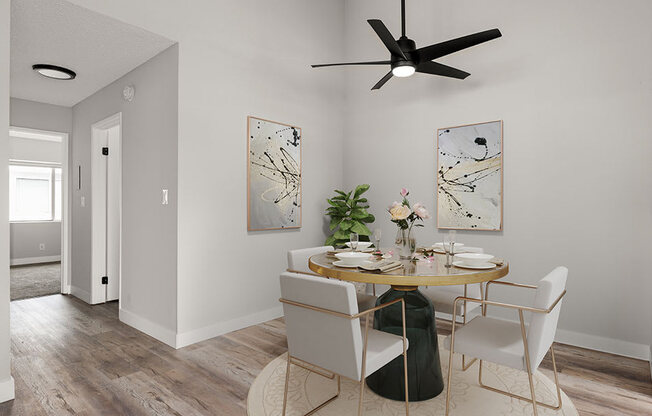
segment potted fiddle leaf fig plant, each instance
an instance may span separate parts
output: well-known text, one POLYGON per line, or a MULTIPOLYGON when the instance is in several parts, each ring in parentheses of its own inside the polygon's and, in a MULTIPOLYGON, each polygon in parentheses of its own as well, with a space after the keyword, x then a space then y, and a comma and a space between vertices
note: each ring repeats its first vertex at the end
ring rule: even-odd
POLYGON ((327 200, 329 206, 325 212, 331 219, 329 228, 334 233, 326 239, 325 245, 342 246, 349 242, 351 233, 358 233, 360 241, 369 241, 370 231, 366 224, 374 223, 375 217, 366 210, 369 208, 368 199, 361 197, 371 186, 367 184, 357 185, 354 191, 345 192, 340 190, 335 190, 336 195, 327 200))

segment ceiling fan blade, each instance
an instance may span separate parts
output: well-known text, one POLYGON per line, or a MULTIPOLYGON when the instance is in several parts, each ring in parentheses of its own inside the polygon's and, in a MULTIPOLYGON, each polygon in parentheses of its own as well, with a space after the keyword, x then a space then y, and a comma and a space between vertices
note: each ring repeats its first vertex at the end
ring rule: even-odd
POLYGON ((380 65, 391 64, 391 61, 370 61, 366 62, 354 62, 342 63, 320 64, 316 64, 310 66, 314 68, 325 67, 334 66, 355 65, 380 65))
POLYGON ((448 66, 438 63, 430 61, 422 62, 416 67, 416 72, 424 73, 448 77, 459 79, 464 79, 470 75, 470 73, 448 66))
POLYGON ((392 71, 390 71, 379 81, 372 87, 372 90, 376 90, 381 88, 388 80, 392 78, 393 74, 392 71))
POLYGON ((421 62, 433 60, 464 49, 498 38, 502 36, 501 32, 497 28, 461 37, 425 47, 417 49, 418 54, 421 62))
POLYGON ((377 19, 369 19, 368 22, 384 44, 391 54, 402 58, 407 59, 397 42, 382 21, 377 19))

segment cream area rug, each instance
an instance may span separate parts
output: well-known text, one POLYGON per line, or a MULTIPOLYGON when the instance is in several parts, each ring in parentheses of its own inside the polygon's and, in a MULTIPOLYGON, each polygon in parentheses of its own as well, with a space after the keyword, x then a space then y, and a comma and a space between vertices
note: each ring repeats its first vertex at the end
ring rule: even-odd
MULTIPOLYGON (((451 396, 451 416, 502 415, 533 415, 532 404, 483 389, 478 384, 478 362, 465 372, 461 371, 461 356, 456 354, 453 361, 454 369, 451 396)), ((282 414, 282 408, 287 358, 286 354, 276 358, 265 367, 254 381, 248 395, 247 408, 249 416, 277 416, 282 414)), ((336 381, 328 379, 292 364, 289 387, 287 416, 303 415, 335 394, 337 390, 336 381)), ((483 380, 484 384, 514 393, 526 397, 530 395, 527 373, 491 363, 483 362, 483 380)), ((358 383, 342 378, 340 396, 314 415, 327 416, 357 415, 359 392, 358 383)), ((404 402, 398 402, 382 398, 366 388, 364 395, 364 416, 405 415, 404 402)), ((446 388, 438 397, 426 401, 410 403, 410 416, 445 415, 446 388)), ((539 401, 556 405, 556 390, 553 382, 539 371, 535 375, 535 390, 539 401)), ((538 415, 577 416, 577 410, 562 390, 562 410, 555 411, 539 406, 538 415)), ((446 381, 448 367, 448 352, 441 348, 442 370, 446 381)), ((439 346, 444 345, 442 336, 439 336, 439 346)))

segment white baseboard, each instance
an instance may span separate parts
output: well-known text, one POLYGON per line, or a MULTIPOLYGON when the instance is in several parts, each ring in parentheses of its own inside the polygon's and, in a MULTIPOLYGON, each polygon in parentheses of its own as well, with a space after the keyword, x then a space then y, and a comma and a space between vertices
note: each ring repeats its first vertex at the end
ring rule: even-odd
MULTIPOLYGON (((555 341, 560 343, 589 349, 643 360, 648 361, 652 360, 652 345, 640 344, 609 338, 601 337, 583 333, 561 329, 558 328, 556 332, 555 341)), ((436 312, 436 317, 446 320, 452 320, 451 314, 436 312)), ((515 320, 509 320, 493 316, 493 318, 504 320, 512 322, 518 322, 515 320)), ((469 320, 478 315, 477 312, 469 315, 469 320)), ((652 370, 652 361, 651 362, 651 372, 652 370)))
POLYGON ((71 286, 69 292, 71 295, 76 297, 89 304, 92 304, 91 294, 90 293, 75 286, 71 286))
POLYGON ((555 341, 561 343, 603 352, 649 361, 650 359, 650 349, 649 345, 639 344, 621 340, 597 336, 558 328, 555 337, 555 341))
POLYGON ((180 348, 228 333, 237 330, 271 320, 283 316, 282 306, 277 306, 266 310, 230 320, 218 323, 198 329, 177 334, 176 339, 176 348, 180 348))
POLYGON ((119 320, 124 323, 168 345, 175 348, 176 336, 176 332, 151 321, 148 319, 120 307, 119 312, 119 320))
POLYGON ((61 261, 61 255, 56 255, 54 256, 46 256, 38 257, 22 258, 10 259, 10 265, 12 266, 32 264, 47 263, 53 262, 57 262, 61 261))
POLYGON ((9 378, 4 380, 5 381, 0 381, 0 403, 6 402, 14 399, 15 397, 14 378, 10 376, 9 378))

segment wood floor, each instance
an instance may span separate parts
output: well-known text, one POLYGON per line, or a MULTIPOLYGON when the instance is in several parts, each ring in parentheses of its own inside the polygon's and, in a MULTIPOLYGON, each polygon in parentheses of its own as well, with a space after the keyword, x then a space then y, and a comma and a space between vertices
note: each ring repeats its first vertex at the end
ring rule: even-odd
MULTIPOLYGON (((283 320, 277 320, 254 326, 178 350, 173 349, 119 322, 116 302, 92 307, 74 298, 58 295, 47 297, 11 302, 13 373, 16 384, 16 401, 0 404, 0 416, 79 415, 244 415, 249 384, 269 361, 287 350, 283 320)), ((573 401, 581 415, 652 415, 652 388, 648 362, 561 345, 556 346, 561 386, 573 401)), ((448 331, 446 323, 438 323, 442 334, 448 331)), ((543 368, 551 368, 547 358, 543 368)))

